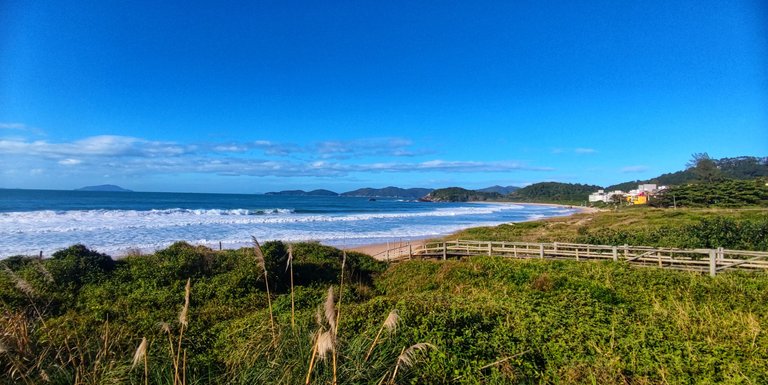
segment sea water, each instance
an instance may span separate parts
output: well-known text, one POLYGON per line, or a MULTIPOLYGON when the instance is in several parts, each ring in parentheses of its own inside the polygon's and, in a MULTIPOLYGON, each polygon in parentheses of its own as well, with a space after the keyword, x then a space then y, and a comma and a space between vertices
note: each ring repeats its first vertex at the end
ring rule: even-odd
POLYGON ((1 189, 0 194, 0 256, 49 254, 77 243, 117 257, 133 249, 149 252, 166 247, 177 240, 212 247, 236 248, 250 244, 252 235, 259 240, 307 241, 312 240, 335 246, 346 247, 372 243, 397 242, 445 235, 468 227, 492 225, 572 214, 578 210, 574 208, 502 203, 435 203, 383 198, 373 201, 366 198, 350 197, 290 196, 246 194, 153 193, 142 192, 101 192, 1 189))

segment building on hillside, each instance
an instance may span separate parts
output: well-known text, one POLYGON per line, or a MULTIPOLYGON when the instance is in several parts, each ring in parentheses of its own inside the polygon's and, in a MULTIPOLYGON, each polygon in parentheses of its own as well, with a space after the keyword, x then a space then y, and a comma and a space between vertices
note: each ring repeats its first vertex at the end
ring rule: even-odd
POLYGON ((615 190, 610 192, 606 192, 601 189, 596 192, 589 195, 589 202, 593 203, 594 202, 601 202, 610 203, 614 200, 614 196, 618 196, 620 200, 623 200, 626 193, 620 190, 615 190))
POLYGON ((658 192, 667 188, 667 186, 658 186, 655 184, 640 184, 637 189, 630 190, 626 197, 627 202, 635 205, 642 204, 647 204, 652 197, 658 192))

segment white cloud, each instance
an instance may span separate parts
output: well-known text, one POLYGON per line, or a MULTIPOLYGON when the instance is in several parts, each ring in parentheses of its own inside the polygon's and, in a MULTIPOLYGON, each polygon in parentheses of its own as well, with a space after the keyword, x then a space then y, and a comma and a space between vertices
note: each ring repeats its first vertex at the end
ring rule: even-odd
POLYGON ((580 147, 578 148, 569 149, 561 148, 554 148, 549 151, 553 154, 558 154, 573 153, 581 155, 588 154, 593 154, 597 152, 595 149, 591 148, 586 148, 580 147))
POLYGON ((31 169, 49 170, 54 165, 82 167, 72 168, 72 172, 100 175, 104 174, 130 176, 176 174, 202 174, 289 177, 343 177, 359 173, 453 172, 457 173, 529 171, 552 171, 544 167, 532 167, 516 161, 483 161, 434 159, 415 162, 401 162, 402 157, 427 152, 410 149, 414 146, 410 140, 394 138, 379 138, 348 141, 328 141, 302 146, 289 143, 278 143, 264 140, 239 143, 218 143, 194 145, 173 142, 155 141, 128 136, 100 135, 67 142, 53 142, 42 140, 12 139, 0 139, 0 153, 16 166, 31 169), (375 162, 360 161, 367 157, 377 157, 375 162), (286 154, 300 154, 301 156, 286 158, 286 154))
POLYGON ((168 156, 176 156, 195 151, 195 146, 184 146, 169 142, 148 141, 144 139, 122 136, 102 135, 90 137, 67 143, 52 143, 40 140, 34 141, 29 141, 21 139, 10 139, 0 140, 0 152, 7 154, 28 155, 58 158, 87 155, 92 156, 117 157, 128 156, 145 157, 168 156))
POLYGON ((23 130, 27 129, 26 125, 25 125, 21 123, 14 123, 0 122, 0 129, 19 130, 23 130))
POLYGON ((67 166, 71 166, 78 165, 82 163, 82 160, 69 158, 67 159, 65 159, 58 161, 58 164, 67 166))

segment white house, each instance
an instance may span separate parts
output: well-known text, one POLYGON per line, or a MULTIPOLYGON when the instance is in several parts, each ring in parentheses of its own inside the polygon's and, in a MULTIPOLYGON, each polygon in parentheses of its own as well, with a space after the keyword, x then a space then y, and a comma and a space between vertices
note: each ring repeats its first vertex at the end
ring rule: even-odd
POLYGON ((614 196, 618 196, 623 199, 623 197, 627 194, 620 190, 615 190, 607 193, 601 189, 596 192, 589 195, 589 202, 596 202, 600 201, 602 202, 611 203, 614 196))

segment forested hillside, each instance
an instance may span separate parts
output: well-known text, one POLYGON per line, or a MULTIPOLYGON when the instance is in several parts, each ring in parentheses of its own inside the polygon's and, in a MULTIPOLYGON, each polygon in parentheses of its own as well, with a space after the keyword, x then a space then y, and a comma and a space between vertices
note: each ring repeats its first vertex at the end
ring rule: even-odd
POLYGON ((511 200, 525 202, 555 202, 584 203, 588 198, 589 194, 602 188, 596 185, 576 184, 553 182, 544 182, 530 185, 520 189, 512 193, 507 197, 511 200))
POLYGON ((424 201, 441 202, 458 202, 477 201, 500 200, 504 197, 501 194, 493 192, 483 192, 465 189, 458 187, 449 187, 435 190, 421 199, 424 201))
POLYGON ((715 159, 711 159, 705 154, 694 154, 694 158, 685 170, 663 174, 657 177, 645 180, 639 180, 626 182, 613 185, 606 187, 607 191, 619 190, 626 191, 637 188, 639 184, 651 183, 661 185, 672 186, 699 181, 708 176, 712 177, 716 180, 721 179, 735 179, 740 180, 753 179, 759 177, 768 177, 768 157, 760 157, 746 156, 730 158, 715 159), (702 162, 703 169, 697 169, 697 163, 702 162))

